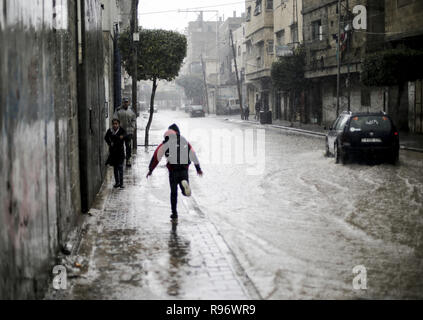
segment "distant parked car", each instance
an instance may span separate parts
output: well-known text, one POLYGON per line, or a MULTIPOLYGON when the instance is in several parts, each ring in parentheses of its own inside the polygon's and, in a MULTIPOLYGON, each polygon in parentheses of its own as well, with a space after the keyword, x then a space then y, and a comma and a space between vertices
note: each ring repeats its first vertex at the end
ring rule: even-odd
POLYGON ((326 152, 327 156, 335 156, 335 162, 345 164, 348 159, 354 155, 381 155, 391 163, 396 164, 398 160, 400 147, 399 140, 399 134, 391 118, 385 113, 361 113, 343 112, 337 119, 331 127, 327 135, 326 142, 326 152))
POLYGON ((185 113, 190 113, 191 111, 192 106, 188 105, 186 105, 184 109, 185 113))
POLYGON ((192 118, 195 117, 205 117, 204 107, 200 105, 195 105, 191 107, 190 115, 192 118))

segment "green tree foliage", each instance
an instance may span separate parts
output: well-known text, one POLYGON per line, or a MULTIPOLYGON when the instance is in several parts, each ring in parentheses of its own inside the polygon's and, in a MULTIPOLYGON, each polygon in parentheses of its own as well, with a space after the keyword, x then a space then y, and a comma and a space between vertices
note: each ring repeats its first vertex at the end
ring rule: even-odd
MULTIPOLYGON (((391 49, 378 52, 367 55, 364 60, 362 65, 361 82, 367 86, 398 86, 398 92, 396 104, 394 112, 399 112, 401 104, 401 100, 408 81, 414 81, 423 78, 423 51, 419 51, 405 48, 398 48, 396 49, 391 49)), ((406 124, 400 129, 408 131, 408 124, 406 124)))
MULTIPOLYGON (((158 30, 154 30, 140 29, 140 40, 137 44, 137 81, 148 80, 153 82, 150 106, 150 117, 146 128, 145 141, 146 148, 149 144, 149 131, 153 120, 154 110, 154 100, 159 80, 173 81, 178 75, 187 52, 187 40, 185 36, 176 32, 157 29, 158 30)), ((121 52, 123 66, 131 77, 134 73, 133 54, 135 54, 133 49, 131 40, 132 36, 128 30, 120 36, 119 45, 121 52)))
POLYGON ((281 90, 288 91, 294 91, 299 92, 303 90, 307 86, 305 76, 305 50, 301 47, 299 47, 292 56, 280 57, 277 61, 272 64, 271 74, 273 85, 277 88, 281 90))
POLYGON ((277 61, 272 64, 271 75, 273 86, 277 89, 288 92, 290 96, 290 106, 289 110, 291 122, 293 120, 297 111, 296 101, 298 101, 299 95, 307 88, 308 82, 305 76, 305 67, 306 63, 305 61, 306 55, 304 47, 300 46, 294 52, 291 56, 280 57, 277 61))
POLYGON ((186 97, 191 100, 193 100, 195 104, 196 103, 201 104, 203 100, 205 93, 205 89, 203 80, 201 78, 193 76, 181 76, 176 80, 176 84, 183 88, 185 92, 186 97))
POLYGON ((409 49, 391 49, 367 55, 363 62, 363 70, 361 76, 362 83, 367 86, 391 86, 400 85, 400 86, 409 81, 414 81, 423 77, 423 52, 409 49))

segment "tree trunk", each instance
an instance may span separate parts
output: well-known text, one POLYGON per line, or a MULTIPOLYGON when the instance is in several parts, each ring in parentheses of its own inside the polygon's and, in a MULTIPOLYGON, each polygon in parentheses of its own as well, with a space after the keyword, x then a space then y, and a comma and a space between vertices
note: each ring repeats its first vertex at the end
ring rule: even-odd
POLYGON ((296 112, 295 103, 296 95, 294 90, 291 90, 290 93, 290 117, 291 126, 294 126, 296 112))
POLYGON ((145 134, 145 146, 146 150, 148 149, 149 145, 149 133, 153 119, 154 113, 154 103, 156 91, 158 86, 156 77, 153 81, 153 85, 150 103, 150 114, 148 123, 146 127, 145 134))

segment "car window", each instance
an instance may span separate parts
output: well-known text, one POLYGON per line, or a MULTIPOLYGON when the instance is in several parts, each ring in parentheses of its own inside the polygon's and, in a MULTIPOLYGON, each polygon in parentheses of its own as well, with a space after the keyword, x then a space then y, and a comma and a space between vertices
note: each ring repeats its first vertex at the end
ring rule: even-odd
POLYGON ((374 116, 357 116, 352 118, 350 128, 351 131, 390 131, 392 128, 392 124, 389 118, 385 116, 379 115, 374 116))
POLYGON ((341 117, 340 117, 336 124, 335 129, 335 130, 339 131, 344 129, 346 124, 348 120, 348 117, 347 116, 343 116, 341 117))
POLYGON ((345 116, 339 121, 337 130, 341 130, 340 131, 344 130, 345 126, 347 123, 349 119, 349 117, 345 116))
POLYGON ((337 118, 334 122, 331 127, 333 130, 336 129, 337 125, 341 118, 339 118, 341 117, 337 118))
POLYGON ((201 106, 192 106, 192 110, 195 111, 199 111, 203 110, 203 107, 201 106))

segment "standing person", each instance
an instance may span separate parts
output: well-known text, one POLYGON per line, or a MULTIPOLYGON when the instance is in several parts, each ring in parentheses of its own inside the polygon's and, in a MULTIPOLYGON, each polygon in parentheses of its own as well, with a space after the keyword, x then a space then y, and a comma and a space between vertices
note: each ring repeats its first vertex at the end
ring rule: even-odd
POLYGON ((131 160, 132 154, 132 150, 133 138, 135 133, 136 125, 136 115, 130 107, 129 100, 128 98, 124 98, 122 107, 118 108, 113 118, 120 120, 121 128, 125 130, 127 134, 127 139, 125 140, 126 156, 126 166, 131 167, 132 165, 131 160))
POLYGON ((261 104, 259 99, 258 98, 255 106, 256 115, 255 116, 255 120, 259 121, 260 120, 261 104))
POLYGON ((167 167, 169 171, 169 179, 171 191, 171 204, 172 212, 171 219, 176 222, 178 218, 177 206, 178 192, 178 186, 179 186, 184 196, 189 197, 191 196, 191 189, 189 183, 189 168, 191 163, 194 162, 197 173, 199 176, 203 176, 203 174, 199 161, 195 152, 191 145, 180 133, 180 131, 177 125, 173 123, 164 135, 165 139, 163 143, 157 148, 149 165, 149 172, 147 175, 147 179, 151 176, 164 155, 167 159, 167 167))
POLYGON ((110 153, 106 165, 111 165, 114 169, 115 182, 114 188, 119 188, 124 189, 123 174, 123 167, 125 159, 125 154, 124 145, 127 138, 127 134, 125 130, 120 127, 120 122, 118 119, 114 119, 112 123, 112 128, 107 131, 105 138, 105 140, 109 147, 110 153))
POLYGON ((245 120, 248 121, 249 121, 250 110, 249 109, 249 105, 246 105, 245 108, 245 120))

